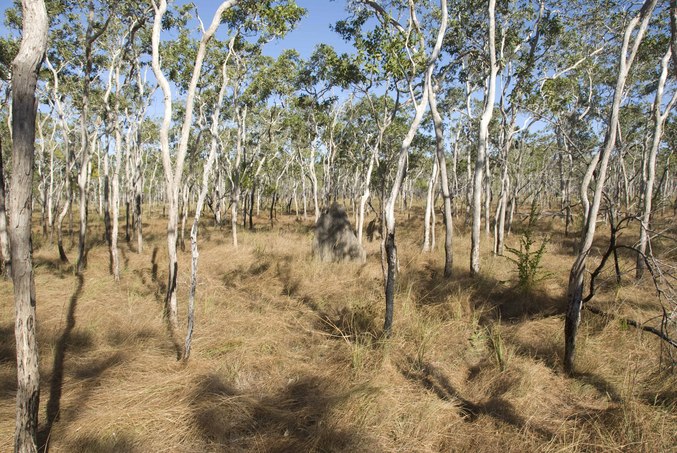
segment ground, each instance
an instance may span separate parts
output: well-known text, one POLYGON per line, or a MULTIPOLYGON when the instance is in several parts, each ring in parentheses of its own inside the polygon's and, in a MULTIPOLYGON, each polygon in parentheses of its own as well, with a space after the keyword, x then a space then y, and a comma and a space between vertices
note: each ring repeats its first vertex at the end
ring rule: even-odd
MULTIPOLYGON (((200 265, 193 350, 189 363, 176 361, 178 339, 172 341, 163 318, 163 295, 166 285, 165 223, 155 211, 146 222, 144 250, 137 254, 135 241, 121 243, 123 271, 118 285, 109 274, 109 259, 97 214, 92 212, 88 269, 78 277, 70 264, 59 263, 57 248, 37 232, 34 241, 41 373, 40 440, 49 439, 49 452, 269 452, 626 451, 677 451, 677 380, 664 365, 659 340, 621 322, 584 312, 574 377, 562 372, 564 294, 575 241, 562 235, 560 220, 542 217, 538 232, 550 237, 543 263, 545 278, 529 294, 515 288, 516 267, 504 257, 491 256, 490 237, 482 235, 482 277, 473 279, 468 274, 469 235, 459 220, 454 232, 454 278, 443 279, 443 226, 437 225, 437 248, 430 254, 421 254, 422 210, 414 208, 398 219, 399 272, 393 336, 385 340, 381 335, 384 301, 378 240, 367 244, 367 263, 317 263, 311 255, 312 221, 280 214, 273 228, 261 213, 254 231, 240 230, 238 250, 231 245, 230 231, 205 218, 200 233, 200 265)), ((0 290, 0 452, 13 449, 15 379, 12 283, 1 281, 0 290)), ((649 278, 637 283, 627 274, 618 286, 609 274, 592 304, 643 321, 659 312, 649 278)), ((190 251, 180 253, 179 282, 180 319, 185 322, 190 251)), ((592 261, 598 263, 608 230, 601 226, 592 261)), ((624 269, 632 265, 630 256, 621 256, 624 269)), ((520 231, 507 239, 515 247, 520 231)))

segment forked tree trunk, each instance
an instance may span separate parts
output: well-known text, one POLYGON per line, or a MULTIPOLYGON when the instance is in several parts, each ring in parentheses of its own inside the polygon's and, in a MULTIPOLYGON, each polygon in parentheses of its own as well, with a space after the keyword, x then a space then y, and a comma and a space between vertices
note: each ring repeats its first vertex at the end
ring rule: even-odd
POLYGON ((647 176, 644 185, 644 194, 645 192, 643 207, 638 248, 638 252, 636 260, 636 278, 641 278, 645 269, 645 263, 644 258, 646 251, 652 211, 652 205, 653 191, 655 180, 656 160, 663 132, 663 127, 668 116, 677 99, 677 91, 674 92, 673 96, 665 108, 664 112, 661 113, 664 90, 668 74, 668 70, 671 53, 670 47, 661 61, 661 72, 653 106, 653 116, 654 126, 652 143, 649 152, 649 157, 647 167, 647 176))
POLYGON ((171 329, 174 334, 178 328, 177 281, 178 264, 177 257, 178 197, 192 122, 195 93, 206 51, 206 47, 220 25, 223 13, 228 9, 236 5, 239 0, 231 0, 223 2, 217 9, 209 27, 204 33, 200 41, 196 56, 191 79, 187 92, 185 104, 185 113, 174 164, 171 159, 169 145, 169 132, 172 116, 172 97, 170 85, 163 73, 160 65, 159 44, 163 17, 167 9, 167 0, 160 0, 156 6, 154 2, 155 15, 152 31, 152 66, 154 74, 163 92, 164 100, 164 113, 163 120, 160 130, 160 139, 163 167, 165 172, 168 213, 167 235, 168 257, 168 280, 165 311, 171 329))
POLYGON ((440 8, 442 16, 436 42, 430 57, 427 69, 425 74, 424 87, 420 101, 417 104, 416 99, 412 98, 415 108, 415 115, 408 131, 403 140, 399 154, 397 168, 392 188, 384 207, 384 230, 382 246, 385 252, 385 267, 384 271, 385 277, 385 292, 386 306, 384 326, 384 334, 389 335, 392 330, 393 315, 394 311, 395 281, 397 269, 397 249, 395 239, 395 205, 403 182, 408 161, 408 154, 411 143, 415 136, 429 102, 429 88, 432 81, 432 73, 441 49, 443 38, 446 30, 448 17, 446 0, 440 0, 440 8))
MULTIPOLYGON (((645 32, 657 0, 646 0, 638 14, 631 19, 625 29, 615 89, 604 141, 602 148, 592 161, 585 176, 592 175, 597 163, 600 163, 596 170, 597 175, 593 200, 589 208, 583 230, 578 254, 570 272, 567 296, 568 306, 565 321, 565 343, 564 368, 566 373, 572 374, 574 370, 574 358, 576 347, 576 336, 580 322, 583 293, 584 278, 587 260, 594 238, 598 213, 602 198, 609 158, 616 142, 620 106, 627 77, 645 32), (633 39, 632 35, 639 24, 639 28, 633 39)), ((584 178, 581 194, 587 193, 587 185, 589 181, 584 178)))
POLYGON ((15 330, 17 369, 16 417, 14 452, 29 453, 37 452, 37 433, 40 385, 39 368, 39 356, 36 329, 36 302, 32 258, 31 232, 33 167, 34 159, 37 104, 35 93, 39 69, 45 53, 47 41, 48 19, 43 0, 22 0, 23 22, 22 41, 18 52, 12 64, 12 133, 13 139, 12 176, 10 188, 10 252, 12 264, 15 308, 15 330))
POLYGON ((190 233, 191 251, 191 278, 189 290, 189 299, 187 315, 187 330, 182 357, 184 361, 188 360, 190 356, 192 343, 192 337, 194 329, 194 314, 195 296, 197 285, 197 276, 199 255, 197 242, 199 221, 209 187, 209 180, 213 164, 216 158, 218 143, 218 131, 219 119, 227 84, 227 64, 230 56, 230 52, 222 65, 222 85, 219 92, 216 108, 212 116, 211 135, 211 146, 209 155, 207 161, 204 165, 202 182, 196 205, 194 218, 190 233))

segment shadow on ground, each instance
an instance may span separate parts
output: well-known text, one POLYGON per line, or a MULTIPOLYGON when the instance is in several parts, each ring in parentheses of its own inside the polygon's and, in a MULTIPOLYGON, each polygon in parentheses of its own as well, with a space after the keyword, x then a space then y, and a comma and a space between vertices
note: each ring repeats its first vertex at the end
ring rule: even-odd
POLYGON ((339 394, 334 390, 341 387, 324 377, 306 375, 292 380, 278 391, 267 394, 246 394, 239 392, 216 375, 207 375, 201 379, 193 396, 194 424, 207 442, 226 451, 313 452, 375 451, 372 444, 360 433, 342 428, 332 416, 332 408, 345 402, 357 393, 367 391, 363 386, 347 393, 339 394))
POLYGON ((500 396, 494 396, 481 402, 474 402, 462 396, 453 386, 441 370, 429 363, 414 363, 413 359, 409 359, 398 368, 403 376, 412 382, 422 386, 433 393, 442 400, 451 402, 457 405, 461 416, 468 422, 474 422, 481 416, 486 415, 498 422, 509 425, 520 431, 528 430, 545 439, 551 438, 553 433, 543 428, 527 423, 526 419, 517 412, 512 404, 506 399, 500 396))
POLYGON ((458 272, 451 278, 444 277, 442 269, 429 262, 421 269, 409 275, 403 274, 400 281, 399 286, 411 291, 413 299, 419 307, 441 308, 449 316, 454 316, 453 309, 449 306, 450 298, 458 294, 468 294, 466 309, 479 314, 481 324, 487 324, 497 320, 513 322, 565 314, 566 302, 564 295, 553 296, 544 291, 536 289, 529 291, 525 291, 484 275, 472 276, 467 272, 458 272))

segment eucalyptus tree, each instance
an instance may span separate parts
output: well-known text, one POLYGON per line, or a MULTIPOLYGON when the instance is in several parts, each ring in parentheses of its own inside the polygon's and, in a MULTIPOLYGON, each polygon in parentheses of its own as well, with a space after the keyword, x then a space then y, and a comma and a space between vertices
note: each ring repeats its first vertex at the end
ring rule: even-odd
POLYGON ((393 64, 404 64, 410 101, 414 108, 415 113, 408 131, 402 141, 397 161, 397 168, 392 186, 384 207, 384 222, 385 226, 384 245, 386 261, 385 286, 386 309, 384 327, 384 333, 389 334, 392 328, 396 271, 397 271, 397 252, 395 238, 395 203, 400 192, 405 175, 410 146, 417 132, 429 103, 429 87, 432 82, 432 75, 439 57, 447 25, 448 15, 446 0, 441 0, 438 9, 430 5, 417 6, 411 1, 406 7, 396 2, 388 5, 393 11, 389 12, 378 3, 370 1, 363 2, 376 16, 379 22, 379 30, 383 37, 380 41, 382 51, 390 56, 393 64), (431 13, 440 15, 439 21, 431 20, 424 23, 430 28, 423 28, 418 15, 426 15, 431 13), (407 17, 406 28, 397 19, 398 15, 407 17))
POLYGON ((651 144, 646 153, 648 157, 646 165, 646 172, 642 172, 643 178, 643 200, 637 258, 636 263, 636 277, 640 279, 645 269, 645 257, 648 240, 648 234, 650 230, 650 223, 652 212, 652 204, 654 197, 654 186, 656 175, 656 161, 661 142, 664 127, 671 110, 677 101, 677 90, 673 90, 673 94, 665 104, 663 97, 665 91, 672 50, 670 46, 660 60, 659 80, 656 89, 655 98, 651 110, 653 126, 651 133, 651 144))
MULTIPOLYGON (((233 54, 233 44, 235 36, 230 41, 227 53, 221 65, 221 79, 220 88, 213 103, 211 119, 209 149, 207 159, 203 166, 202 180, 195 209, 195 212, 190 234, 191 248, 191 278, 190 282, 187 321, 187 330, 182 357, 184 361, 189 359, 191 351, 192 339, 194 328, 194 314, 195 296, 197 284, 197 274, 199 254, 198 249, 198 227, 205 199, 208 193, 210 177, 219 146, 219 131, 221 111, 223 105, 228 79, 228 73, 227 68, 229 59, 233 54)), ((204 110, 201 109, 199 122, 201 126, 205 127, 204 110)))
MULTIPOLYGON (((487 42, 489 63, 485 86, 484 105, 479 124, 473 185, 472 208, 472 227, 471 240, 470 269, 472 276, 480 273, 480 233, 481 215, 482 185, 485 177, 484 172, 487 164, 486 159, 489 129, 489 124, 493 116, 496 90, 496 77, 499 70, 499 64, 496 51, 496 0, 489 0, 488 7, 488 34, 487 42)), ((488 193, 484 196, 489 197, 488 193)))
POLYGON ((167 0, 162 0, 153 3, 155 14, 152 31, 152 69, 163 93, 164 103, 164 114, 160 134, 161 153, 165 177, 168 219, 167 232, 168 260, 168 280, 166 300, 166 314, 173 333, 178 326, 177 287, 178 262, 177 257, 177 239, 179 196, 179 189, 181 185, 186 154, 192 126, 195 94, 208 44, 223 21, 228 23, 231 32, 237 29, 236 24, 243 22, 248 29, 255 30, 267 27, 269 35, 277 36, 282 35, 301 18, 304 10, 291 1, 283 1, 277 2, 270 0, 264 2, 229 0, 224 2, 218 7, 208 29, 203 28, 184 102, 185 110, 174 161, 172 162, 169 145, 169 130, 172 120, 172 91, 168 80, 163 72, 160 62, 160 33, 167 8, 167 0))
MULTIPOLYGON (((576 345, 576 336, 580 320, 583 297, 584 278, 587 261, 593 241, 596 228, 597 219, 606 180, 606 175, 610 156, 616 145, 619 112, 629 74, 657 2, 657 0, 646 0, 638 10, 633 10, 623 28, 622 42, 619 54, 615 85, 613 91, 613 100, 609 110, 604 139, 602 146, 589 165, 586 175, 595 172, 596 176, 594 195, 581 236, 579 251, 570 272, 567 294, 568 306, 565 321, 565 343, 564 368, 567 373, 574 373, 574 357, 576 345)), ((584 178, 582 185, 582 191, 587 191, 588 181, 584 178)))
POLYGON ((532 93, 539 61, 554 45, 560 30, 559 22, 554 12, 546 8, 545 0, 541 0, 538 4, 528 1, 516 4, 509 10, 503 8, 500 29, 500 44, 497 55, 502 65, 502 88, 499 102, 500 122, 497 144, 499 150, 498 157, 501 173, 499 198, 497 204, 494 225, 494 254, 503 255, 505 227, 511 181, 509 172, 512 146, 515 136, 534 123, 529 117, 521 129, 517 129, 517 115, 522 113, 532 93))
POLYGON ((271 66, 282 64, 283 59, 274 63, 272 58, 261 55, 261 46, 257 44, 248 44, 243 38, 231 42, 229 53, 233 55, 229 78, 231 79, 229 101, 231 105, 230 111, 235 125, 235 133, 233 155, 227 153, 223 154, 227 164, 227 175, 231 184, 231 225, 233 245, 238 246, 237 234, 238 210, 242 198, 243 218, 243 227, 246 223, 248 214, 250 229, 253 228, 253 209, 258 180, 266 155, 261 153, 261 140, 270 139, 272 132, 271 128, 264 134, 265 127, 273 128, 279 116, 273 113, 268 117, 264 107, 274 90, 275 80, 263 80, 276 74, 280 75, 279 71, 270 70, 271 66), (264 126, 265 119, 270 119, 270 124, 264 126), (241 189, 245 189, 244 195, 241 189))
POLYGON ((12 64, 12 176, 10 188, 10 241, 15 307, 15 331, 17 366, 16 425, 14 448, 16 452, 37 452, 37 437, 40 384, 39 371, 39 358, 36 329, 36 302, 31 240, 33 175, 37 105, 35 94, 39 70, 47 48, 48 20, 47 12, 43 0, 23 0, 22 5, 23 28, 21 44, 12 64))
POLYGON ((444 139, 444 130, 442 117, 438 109, 437 99, 434 85, 430 84, 428 87, 432 118, 435 132, 436 160, 440 169, 441 186, 444 205, 445 245, 445 256, 444 277, 451 277, 453 272, 453 248, 452 246, 453 232, 452 202, 446 161, 444 139))
POLYGON ((219 26, 224 12, 235 5, 238 1, 227 1, 221 4, 216 12, 209 28, 203 31, 185 103, 186 109, 175 161, 172 165, 169 146, 169 129, 172 118, 172 94, 169 82, 162 71, 159 54, 160 32, 164 15, 167 10, 167 0, 162 0, 153 4, 155 15, 152 34, 152 68, 164 95, 164 117, 160 131, 160 139, 165 175, 168 209, 167 241, 168 245, 168 279, 166 303, 165 311, 171 327, 175 331, 178 326, 177 291, 177 277, 178 267, 176 246, 177 242, 179 188, 181 184, 184 163, 192 121, 193 105, 197 83, 201 72, 207 44, 211 39, 219 26))
POLYGON ((97 133, 89 131, 90 125, 90 98, 91 84, 94 77, 94 46, 96 42, 106 30, 112 17, 111 13, 107 11, 95 11, 95 1, 89 0, 87 7, 87 24, 82 45, 84 52, 82 64, 83 65, 82 78, 80 125, 80 167, 78 177, 78 185, 80 194, 79 217, 80 215, 78 258, 77 263, 77 272, 81 273, 86 265, 86 240, 88 209, 88 189, 90 177, 91 135, 97 133), (100 16, 107 13, 107 17, 102 21, 100 16))
MULTIPOLYGON (((141 70, 139 62, 143 36, 144 26, 149 20, 147 8, 136 8, 130 2, 119 6, 125 8, 109 24, 110 32, 101 46, 108 51, 109 57, 107 69, 107 80, 102 98, 104 122, 107 138, 107 145, 114 143, 115 154, 111 157, 107 146, 104 154, 103 203, 105 234, 109 247, 111 273, 117 282, 120 278, 120 270, 118 242, 121 182, 120 173, 125 155, 129 157, 130 141, 134 128, 141 129, 144 115, 143 105, 150 97, 144 98, 144 90, 140 74, 141 70), (126 124, 128 131, 122 131, 126 124), (121 114, 124 108, 125 115, 121 114)), ((139 248, 142 239, 139 237, 139 248)))

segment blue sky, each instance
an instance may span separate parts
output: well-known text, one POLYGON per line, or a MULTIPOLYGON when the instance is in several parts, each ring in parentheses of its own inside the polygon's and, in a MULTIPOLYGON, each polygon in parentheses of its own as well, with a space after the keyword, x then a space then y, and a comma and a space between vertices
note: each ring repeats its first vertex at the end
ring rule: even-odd
MULTIPOLYGON (((289 33, 285 38, 268 43, 264 49, 264 54, 276 57, 286 49, 296 49, 303 58, 309 57, 316 45, 322 43, 330 44, 340 53, 352 51, 352 46, 341 39, 337 34, 330 30, 330 25, 341 19, 346 18, 348 14, 345 9, 346 5, 346 0, 297 0, 297 4, 307 10, 306 14, 301 20, 296 29, 289 33)), ((193 0, 203 21, 207 25, 221 2, 214 0, 193 0)))

